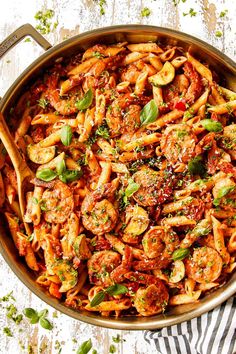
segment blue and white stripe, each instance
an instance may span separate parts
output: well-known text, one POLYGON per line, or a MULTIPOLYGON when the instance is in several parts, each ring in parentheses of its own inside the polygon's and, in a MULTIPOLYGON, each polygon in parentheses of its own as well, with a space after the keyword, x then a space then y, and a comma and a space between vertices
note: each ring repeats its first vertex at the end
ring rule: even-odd
POLYGON ((220 306, 213 310, 199 317, 180 324, 153 331, 145 331, 144 339, 148 342, 154 341, 157 350, 156 354, 236 354, 236 298, 232 297, 220 306))

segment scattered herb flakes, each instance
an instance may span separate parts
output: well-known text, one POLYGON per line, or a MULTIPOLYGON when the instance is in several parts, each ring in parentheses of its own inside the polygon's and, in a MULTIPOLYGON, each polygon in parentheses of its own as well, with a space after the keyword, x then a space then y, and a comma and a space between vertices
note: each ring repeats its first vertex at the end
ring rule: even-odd
POLYGON ((31 42, 31 38, 29 37, 28 37, 23 41, 26 42, 31 42))
POLYGON ((11 60, 7 60, 6 62, 7 64, 11 63, 11 60))
POLYGON ((103 15, 105 14, 105 10, 104 7, 107 3, 106 4, 106 0, 98 0, 100 1, 96 0, 94 1, 97 2, 99 5, 100 10, 100 14, 103 15))
POLYGON ((39 106, 43 109, 45 109, 49 103, 46 99, 39 99, 38 102, 38 106, 39 106))
POLYGON ((109 348, 109 353, 115 354, 114 353, 116 352, 116 348, 114 344, 111 344, 109 348))
POLYGON ((10 319, 14 321, 17 325, 21 322, 23 318, 22 314, 18 314, 17 312, 17 308, 12 304, 10 304, 10 305, 6 307, 7 311, 7 312, 6 316, 10 319))
POLYGON ((227 8, 226 10, 221 11, 219 16, 220 18, 224 18, 227 14, 228 12, 227 8))
POLYGON ((184 3, 187 1, 185 0, 172 0, 172 1, 175 7, 176 6, 179 4, 180 4, 180 2, 184 3))
POLYGON ((7 336, 9 337, 13 337, 13 335, 10 328, 8 327, 4 327, 3 329, 3 333, 7 336))
POLYGON ((197 14, 196 10, 195 12, 193 8, 191 8, 190 7, 189 12, 184 13, 183 11, 183 16, 188 16, 189 15, 191 17, 195 17, 197 14))
POLYGON ((30 354, 34 354, 34 352, 33 348, 31 344, 29 344, 27 348, 27 353, 30 354))
POLYGON ((36 20, 38 24, 36 25, 36 29, 43 35, 51 33, 56 27, 57 27, 58 23, 57 21, 53 22, 52 20, 55 14, 55 12, 54 11, 50 9, 45 9, 47 10, 42 10, 37 12, 34 17, 36 20))
POLYGON ((55 318, 58 318, 58 314, 57 311, 54 311, 52 315, 54 319, 55 318))
POLYGON ((120 343, 122 340, 119 334, 118 333, 116 337, 112 336, 112 341, 115 343, 120 343))
POLYGON ((142 17, 146 17, 150 16, 151 12, 151 10, 147 7, 143 8, 141 11, 141 15, 142 17))
POLYGON ((0 297, 0 302, 7 302, 11 300, 13 301, 17 301, 16 300, 13 296, 12 293, 13 295, 13 291, 11 291, 11 292, 1 298, 0 297))
POLYGON ((218 30, 215 32, 215 36, 218 38, 221 38, 223 34, 222 31, 218 30))

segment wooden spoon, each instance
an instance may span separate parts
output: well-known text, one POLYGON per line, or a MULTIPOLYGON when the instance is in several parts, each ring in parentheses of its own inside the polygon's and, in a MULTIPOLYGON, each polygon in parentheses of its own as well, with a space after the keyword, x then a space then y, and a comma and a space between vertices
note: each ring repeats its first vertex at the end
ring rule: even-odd
POLYGON ((18 149, 10 132, 3 116, 0 111, 0 138, 6 149, 8 153, 13 165, 16 172, 17 180, 17 188, 20 207, 20 212, 21 210, 22 217, 27 234, 30 235, 31 233, 30 228, 28 224, 24 222, 24 217, 26 210, 26 203, 25 192, 30 189, 30 182, 35 176, 22 157, 18 149))

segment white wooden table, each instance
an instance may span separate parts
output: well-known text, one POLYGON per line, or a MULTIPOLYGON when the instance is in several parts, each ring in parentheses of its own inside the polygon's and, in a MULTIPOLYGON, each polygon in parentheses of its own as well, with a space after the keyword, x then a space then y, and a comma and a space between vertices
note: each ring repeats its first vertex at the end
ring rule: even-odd
MULTIPOLYGON (((99 6, 99 0, 5 0, 1 0, 0 13, 0 41, 22 24, 27 23, 36 24, 34 17, 35 13, 43 8, 53 9, 59 25, 54 32, 45 37, 53 44, 59 43, 65 38, 89 30, 114 24, 133 24, 138 23, 162 26, 176 29, 196 36, 215 46, 236 61, 236 0, 230 0, 107 0, 104 6, 105 14, 101 16, 99 6), (150 17, 141 17, 141 10, 147 6, 151 11, 150 17), (182 13, 188 13, 191 8, 197 13, 194 17, 182 13), (225 16, 220 17, 220 12, 227 10, 225 16), (217 37, 216 33, 222 33, 222 37, 217 37), (174 2, 180 3, 175 7, 174 2)), ((13 289, 17 308, 20 312, 26 307, 32 307, 39 310, 49 307, 49 318, 53 320, 54 327, 52 331, 47 331, 36 325, 29 325, 27 320, 23 320, 19 326, 6 317, 6 311, 0 307, 0 353, 8 354, 27 353, 59 353, 57 341, 61 342, 62 354, 74 353, 82 342, 91 338, 94 346, 100 354, 108 354, 111 343, 115 345, 116 353, 133 354, 156 353, 155 346, 147 343, 144 339, 144 332, 119 331, 104 329, 85 324, 58 313, 58 318, 53 317, 54 310, 41 301, 26 288, 16 277, 0 256, 0 298, 13 289), (3 327, 11 327, 14 337, 7 337, 3 332, 3 327), (119 344, 112 343, 112 337, 117 335, 121 335, 122 340, 119 344)), ((22 71, 26 67, 43 52, 36 43, 23 41, 6 55, 0 62, 0 97, 7 89, 22 71)))

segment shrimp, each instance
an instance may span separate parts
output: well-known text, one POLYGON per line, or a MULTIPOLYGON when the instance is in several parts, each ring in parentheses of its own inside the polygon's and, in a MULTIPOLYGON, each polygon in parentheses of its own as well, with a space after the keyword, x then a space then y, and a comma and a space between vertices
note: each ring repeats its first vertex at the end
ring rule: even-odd
POLYGON ((186 124, 173 124, 175 125, 168 126, 165 130, 162 136, 160 143, 161 149, 163 153, 171 165, 175 165, 178 161, 186 163, 195 156, 195 147, 197 140, 197 138, 190 127, 186 124))
POLYGON ((115 99, 109 107, 106 113, 106 121, 109 127, 111 137, 117 136, 125 132, 125 131, 129 131, 130 127, 129 125, 130 123, 133 131, 138 127, 140 123, 140 113, 141 109, 140 106, 132 105, 138 103, 146 103, 147 99, 145 96, 139 97, 130 93, 126 93, 121 95, 115 99))
POLYGON ((133 197, 138 204, 144 206, 151 206, 162 203, 168 199, 172 193, 172 189, 168 185, 160 172, 155 171, 150 168, 144 168, 135 173, 132 178, 139 186, 139 189, 133 195, 133 197))
POLYGON ((201 77, 198 73, 193 67, 191 63, 187 62, 186 61, 183 67, 183 68, 185 76, 189 79, 190 83, 190 85, 188 89, 184 98, 186 102, 186 103, 191 104, 200 96, 203 89, 203 84, 201 78, 201 77))
POLYGON ((137 310, 141 315, 145 316, 149 316, 164 312, 165 309, 168 303, 169 297, 168 291, 167 290, 165 286, 161 280, 159 280, 158 284, 154 284, 150 285, 146 288, 139 288, 136 293, 135 296, 134 301, 134 305, 137 310))
POLYGON ((61 99, 60 96, 60 90, 58 86, 59 77, 56 73, 52 74, 48 81, 48 88, 46 92, 45 97, 46 97, 53 108, 62 115, 69 115, 74 114, 78 112, 78 108, 74 105, 78 100, 82 98, 82 88, 73 90, 70 91, 70 94, 67 99, 61 99))
POLYGON ((124 281, 125 274, 130 270, 133 257, 132 249, 130 246, 126 245, 124 251, 124 255, 123 255, 121 264, 117 267, 111 272, 111 277, 114 281, 115 283, 119 283, 123 281, 124 281))
POLYGON ((199 283, 209 283, 213 282, 220 276, 222 269, 223 263, 222 259, 217 251, 212 248, 208 247, 202 247, 195 249, 191 258, 186 260, 185 267, 186 273, 188 277, 193 279, 199 283))
POLYGON ((105 251, 100 251, 93 254, 91 258, 89 259, 87 264, 88 266, 88 272, 90 280, 92 284, 109 286, 112 285, 113 281, 111 278, 111 272, 120 265, 121 261, 121 257, 119 253, 113 251, 107 250, 103 250, 105 251))
POLYGON ((179 244, 179 240, 177 234, 169 228, 165 228, 160 226, 157 226, 152 228, 147 232, 145 234, 142 241, 144 251, 148 258, 153 258, 160 257, 164 259, 170 259, 171 255, 178 246, 179 244))
POLYGON ((85 197, 82 203, 81 207, 82 217, 82 221, 85 228, 90 231, 96 235, 101 235, 110 231, 114 228, 118 219, 118 213, 112 203, 107 199, 102 199, 104 196, 109 195, 115 191, 111 186, 111 183, 107 183, 107 184, 99 188, 93 192, 88 193, 85 197))
POLYGON ((138 70, 137 66, 133 64, 130 64, 129 66, 122 71, 121 78, 122 81, 127 81, 131 83, 129 84, 136 84, 137 79, 141 72, 142 71, 138 70))
POLYGON ((44 218, 47 222, 52 223, 62 223, 66 221, 69 217, 74 208, 74 201, 73 194, 68 186, 60 181, 56 181, 51 189, 48 189, 44 191, 41 204, 43 205, 45 210, 44 213, 44 218))

